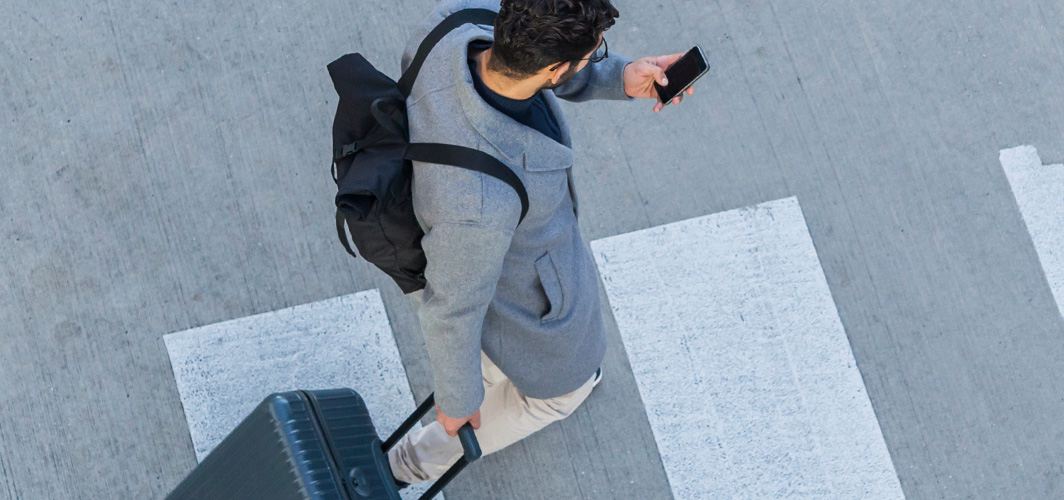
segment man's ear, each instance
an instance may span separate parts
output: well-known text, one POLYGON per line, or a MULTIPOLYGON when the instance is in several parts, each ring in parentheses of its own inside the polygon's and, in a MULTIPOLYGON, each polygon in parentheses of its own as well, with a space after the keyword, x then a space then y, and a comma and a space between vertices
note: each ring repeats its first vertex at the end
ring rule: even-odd
POLYGON ((550 84, 554 85, 558 84, 561 76, 565 75, 569 68, 571 63, 570 62, 566 62, 557 68, 556 68, 550 78, 550 84))

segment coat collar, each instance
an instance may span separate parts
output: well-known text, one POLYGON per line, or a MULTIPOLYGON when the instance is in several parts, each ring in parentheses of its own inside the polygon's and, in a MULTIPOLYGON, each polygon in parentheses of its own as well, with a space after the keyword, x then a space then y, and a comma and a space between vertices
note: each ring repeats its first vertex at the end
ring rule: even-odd
POLYGON ((570 167, 574 161, 569 132, 556 97, 551 90, 540 91, 558 122, 564 144, 559 143, 539 131, 518 122, 494 108, 482 99, 475 89, 468 65, 468 44, 474 40, 493 40, 492 32, 475 25, 471 36, 460 37, 461 44, 452 62, 457 81, 456 90, 463 109, 469 121, 479 134, 506 158, 499 158, 510 165, 532 170, 552 170, 570 167))

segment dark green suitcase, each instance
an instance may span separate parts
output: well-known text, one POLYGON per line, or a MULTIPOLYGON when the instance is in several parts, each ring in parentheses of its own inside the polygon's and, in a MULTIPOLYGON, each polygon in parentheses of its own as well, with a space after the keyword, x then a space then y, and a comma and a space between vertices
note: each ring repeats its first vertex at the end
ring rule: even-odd
MULTIPOLYGON (((283 392, 270 395, 209 454, 168 496, 166 500, 401 500, 387 458, 387 451, 426 414, 435 406, 432 394, 385 442, 381 443, 361 395, 350 389, 283 392)), ((465 453, 420 499, 427 500, 433 497, 469 463, 479 458, 481 453, 471 425, 467 423, 458 433, 465 453)))

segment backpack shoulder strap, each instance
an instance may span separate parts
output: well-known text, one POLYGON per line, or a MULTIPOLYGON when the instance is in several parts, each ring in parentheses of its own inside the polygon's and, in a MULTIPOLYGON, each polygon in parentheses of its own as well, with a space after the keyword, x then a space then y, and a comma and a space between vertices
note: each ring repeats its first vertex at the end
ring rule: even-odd
MULTIPOLYGON (((409 143, 403 159, 409 160, 449 165, 485 173, 501 180, 509 185, 517 192, 522 204, 522 209, 519 224, 527 214, 529 207, 527 192, 517 175, 508 167, 492 155, 474 149, 456 145, 432 143, 409 143)), ((458 27, 468 23, 493 25, 497 16, 497 12, 487 9, 464 9, 451 14, 432 30, 421 43, 413 60, 398 82, 399 90, 404 98, 408 96, 424 62, 428 55, 438 42, 449 33, 458 27)))
POLYGON ((490 175, 507 183, 517 192, 522 204, 522 210, 519 223, 523 220, 528 211, 529 205, 527 193, 522 183, 516 174, 508 167, 496 158, 491 155, 475 149, 455 145, 432 143, 410 143, 403 159, 449 165, 477 171, 490 175))
POLYGON ((497 15, 494 11, 486 9, 464 9, 451 14, 432 30, 421 43, 410 65, 401 77, 398 83, 399 90, 404 98, 408 97, 413 85, 424 62, 432 48, 445 36, 458 27, 468 23, 493 25, 497 15))

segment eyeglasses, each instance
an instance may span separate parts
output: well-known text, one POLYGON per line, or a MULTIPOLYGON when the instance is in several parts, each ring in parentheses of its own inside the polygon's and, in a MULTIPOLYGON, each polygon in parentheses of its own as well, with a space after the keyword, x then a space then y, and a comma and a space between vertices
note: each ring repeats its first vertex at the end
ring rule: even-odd
MULTIPOLYGON (((549 71, 553 71, 559 67, 567 62, 575 62, 585 60, 585 59, 589 61, 589 63, 595 63, 599 62, 608 57, 608 46, 603 35, 600 45, 604 49, 602 55, 598 56, 593 56, 589 58, 574 60, 576 61, 565 61, 557 64, 550 68, 549 67, 549 71)), ((599 52, 597 47, 595 52, 599 52)))

